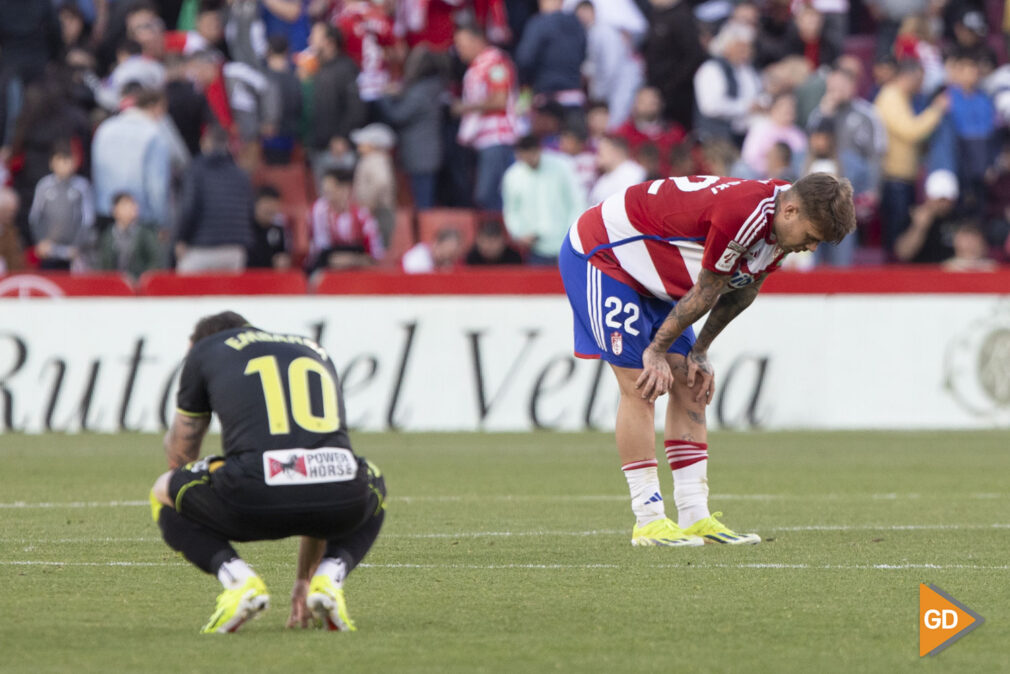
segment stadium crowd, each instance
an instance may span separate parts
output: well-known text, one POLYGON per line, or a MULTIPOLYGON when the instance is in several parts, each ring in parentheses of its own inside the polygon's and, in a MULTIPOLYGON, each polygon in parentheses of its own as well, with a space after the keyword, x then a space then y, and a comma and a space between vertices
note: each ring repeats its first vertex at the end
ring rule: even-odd
POLYGON ((815 171, 849 177, 855 189, 860 230, 841 244, 789 257, 794 266, 940 262, 952 269, 988 269, 1010 259, 1010 68, 1005 58, 1010 25, 1001 0, 322 0, 0 0, 0 270, 118 270, 136 276, 150 269, 175 268, 179 273, 264 268, 343 269, 379 266, 417 272, 452 269, 464 264, 554 264, 568 226, 588 206, 635 183, 666 176, 701 174, 791 180, 815 171))

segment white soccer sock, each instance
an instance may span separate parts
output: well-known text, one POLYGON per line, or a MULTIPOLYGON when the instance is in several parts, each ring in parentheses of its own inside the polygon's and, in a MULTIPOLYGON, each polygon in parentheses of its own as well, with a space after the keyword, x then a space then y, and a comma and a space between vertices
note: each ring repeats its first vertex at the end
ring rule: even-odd
POLYGON ((665 518, 666 516, 657 473, 657 461, 653 459, 624 464, 622 468, 628 483, 631 499, 632 510, 636 517, 636 524, 641 527, 655 520, 665 518))
POLYGON ((331 578, 338 588, 341 587, 343 582, 347 575, 348 571, 346 564, 343 559, 328 557, 322 559, 316 571, 316 575, 326 575, 331 578))
POLYGON ((707 444, 689 441, 669 441, 665 442, 667 457, 672 470, 674 485, 674 498, 678 511, 678 525, 685 529, 710 515, 708 504, 709 489, 707 479, 707 444))
POLYGON ((222 564, 217 574, 219 580, 226 589, 236 589, 240 587, 250 578, 256 576, 255 572, 244 560, 236 557, 229 561, 222 564))

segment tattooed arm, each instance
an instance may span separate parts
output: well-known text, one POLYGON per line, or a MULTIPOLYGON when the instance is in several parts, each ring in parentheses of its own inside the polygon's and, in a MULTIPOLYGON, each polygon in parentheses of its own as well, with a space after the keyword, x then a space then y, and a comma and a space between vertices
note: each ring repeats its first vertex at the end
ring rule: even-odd
POLYGON ((177 412, 171 426, 164 439, 164 445, 166 456, 170 469, 175 469, 197 459, 199 457, 202 440, 211 422, 210 414, 203 416, 188 416, 177 412))
POLYGON ((714 374, 706 353, 712 342, 725 326, 751 304, 759 292, 765 277, 761 276, 749 286, 721 295, 708 317, 687 359, 687 384, 689 388, 694 388, 696 376, 701 376, 701 383, 695 396, 696 401, 705 396, 706 403, 710 403, 715 391, 714 374))
POLYGON ((673 376, 666 358, 667 351, 681 333, 714 307, 729 282, 729 277, 716 274, 703 268, 696 283, 678 302, 659 328, 652 342, 643 354, 643 371, 636 383, 636 387, 641 391, 643 398, 653 402, 661 395, 668 391, 673 382, 673 376))
POLYGON ((763 275, 746 287, 727 293, 719 297, 718 301, 712 310, 699 334, 693 350, 706 352, 714 339, 724 328, 729 323, 753 302, 760 290, 765 278, 763 275))

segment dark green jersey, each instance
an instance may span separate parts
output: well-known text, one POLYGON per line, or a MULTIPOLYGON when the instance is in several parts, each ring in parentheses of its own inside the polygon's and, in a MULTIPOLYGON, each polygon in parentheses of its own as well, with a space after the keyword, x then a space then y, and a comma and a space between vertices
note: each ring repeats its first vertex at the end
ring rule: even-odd
POLYGON ((302 336, 266 332, 252 327, 246 327, 219 332, 197 342, 190 350, 182 371, 177 400, 178 412, 191 416, 218 415, 222 427, 224 452, 227 457, 276 449, 334 447, 350 449, 342 394, 334 365, 324 350, 311 340, 302 336))

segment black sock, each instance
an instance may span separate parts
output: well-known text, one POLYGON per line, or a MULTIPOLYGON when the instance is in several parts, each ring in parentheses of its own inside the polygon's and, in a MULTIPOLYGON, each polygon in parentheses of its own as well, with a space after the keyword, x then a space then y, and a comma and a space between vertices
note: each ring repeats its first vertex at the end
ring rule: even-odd
POLYGON ((239 556, 227 540, 201 525, 186 519, 168 506, 161 508, 158 521, 165 542, 173 549, 183 554, 187 560, 208 574, 216 575, 222 563, 239 556))
POLYGON ((348 536, 328 541, 324 556, 333 558, 342 559, 347 566, 348 574, 360 563, 373 545, 380 531, 386 511, 382 509, 361 527, 348 536))

